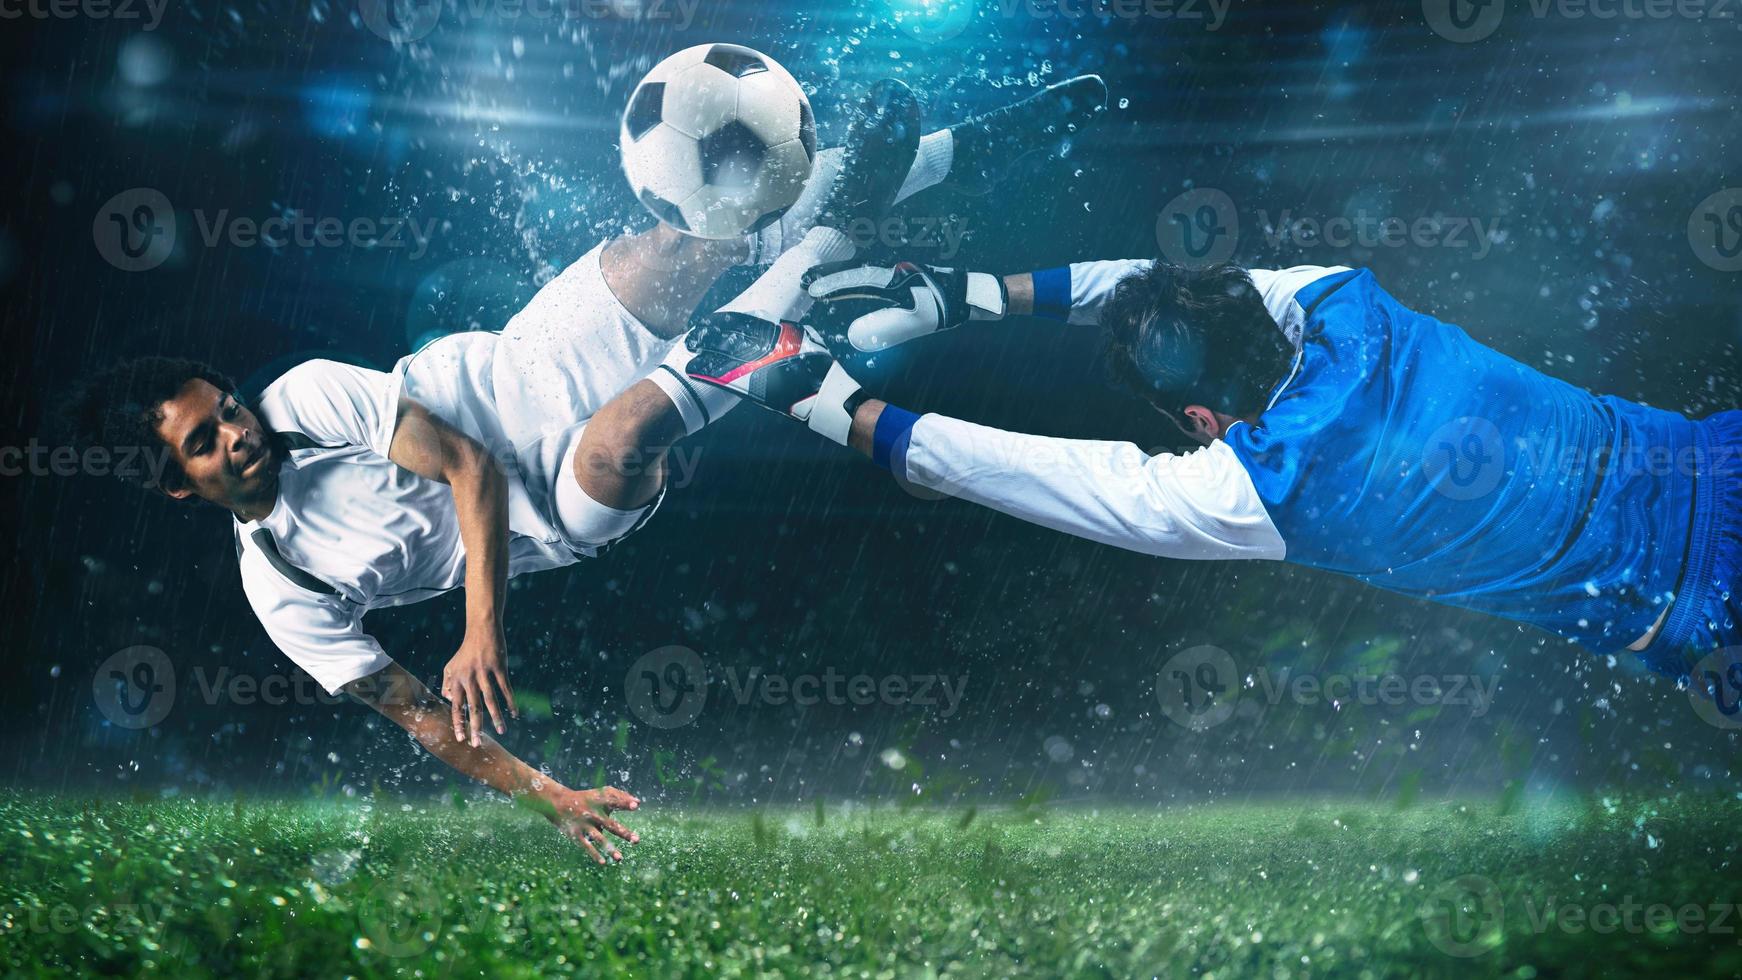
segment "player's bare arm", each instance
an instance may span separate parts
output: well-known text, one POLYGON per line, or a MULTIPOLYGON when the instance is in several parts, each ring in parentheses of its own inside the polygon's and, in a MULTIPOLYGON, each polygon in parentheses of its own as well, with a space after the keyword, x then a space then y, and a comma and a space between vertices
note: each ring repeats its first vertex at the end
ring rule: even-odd
POLYGON ((608 833, 633 845, 640 837, 608 814, 615 810, 637 810, 640 801, 624 791, 608 786, 590 790, 573 790, 515 757, 487 734, 473 731, 469 740, 450 730, 450 706, 396 663, 377 674, 352 683, 345 690, 405 730, 425 749, 458 771, 514 798, 527 797, 538 802, 537 809, 566 835, 584 847, 598 864, 622 860, 621 850, 604 835, 608 833))
POLYGON ((506 597, 508 528, 507 485, 501 467, 483 445, 439 419, 412 398, 402 398, 389 459, 421 477, 449 485, 466 555, 466 631, 460 647, 444 669, 442 692, 449 702, 454 738, 469 737, 472 745, 479 745, 481 715, 487 710, 498 735, 505 732, 504 713, 519 716, 505 663, 503 612, 506 597))

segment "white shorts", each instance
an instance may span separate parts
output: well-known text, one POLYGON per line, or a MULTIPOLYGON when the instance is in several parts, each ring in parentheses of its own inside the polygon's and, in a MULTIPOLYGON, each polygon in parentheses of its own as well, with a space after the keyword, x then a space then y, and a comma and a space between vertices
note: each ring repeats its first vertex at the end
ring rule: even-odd
POLYGON ((575 481, 571 461, 588 419, 607 403, 656 368, 678 341, 657 337, 621 304, 605 283, 600 265, 603 244, 593 248, 543 287, 500 333, 472 332, 443 337, 399 362, 407 395, 490 448, 500 461, 517 472, 525 494, 510 491, 510 524, 515 532, 560 542, 584 554, 593 554, 623 534, 599 541, 600 529, 637 526, 658 501, 624 519, 624 512, 606 509, 589 517, 575 481))

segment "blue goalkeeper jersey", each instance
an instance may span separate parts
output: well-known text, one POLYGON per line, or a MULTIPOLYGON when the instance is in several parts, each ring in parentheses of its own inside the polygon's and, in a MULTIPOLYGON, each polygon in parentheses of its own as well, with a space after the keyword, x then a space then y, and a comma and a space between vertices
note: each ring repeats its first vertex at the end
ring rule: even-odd
MULTIPOLYGON (((1703 540, 1715 504, 1698 491, 1701 435, 1696 424, 1679 415, 1612 397, 1598 397, 1489 349, 1457 327, 1404 308, 1366 271, 1329 274, 1296 294, 1305 315, 1298 361, 1255 424, 1236 424, 1225 437, 1256 487, 1294 562, 1343 573, 1385 589, 1535 625, 1598 652, 1618 652, 1649 631, 1682 588, 1691 542, 1703 540)), ((1675 657, 1693 627, 1692 614, 1671 616, 1653 649, 1675 657)), ((1686 668, 1678 662, 1651 665, 1674 674, 1686 668)))

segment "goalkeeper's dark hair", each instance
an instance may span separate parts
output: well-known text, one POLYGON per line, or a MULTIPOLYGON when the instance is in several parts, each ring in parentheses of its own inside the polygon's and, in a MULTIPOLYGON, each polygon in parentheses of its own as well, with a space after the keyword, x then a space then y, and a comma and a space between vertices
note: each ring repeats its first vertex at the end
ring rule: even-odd
POLYGON ((1159 260, 1151 267, 1123 278, 1100 314, 1110 379, 1171 414, 1195 403, 1238 418, 1263 410, 1271 391, 1289 372, 1296 354, 1267 310, 1248 272, 1227 263, 1194 270, 1159 260))
MULTIPOLYGON (((156 356, 148 356, 113 364, 83 378, 59 408, 59 425, 66 438, 83 454, 90 449, 103 447, 112 455, 125 451, 155 451, 167 448, 156 431, 163 418, 163 404, 175 398, 187 382, 201 378, 224 392, 235 391, 235 382, 210 365, 194 360, 156 356)), ((154 488, 148 468, 115 468, 114 473, 122 480, 148 490, 154 488)), ((166 458, 161 477, 164 490, 179 488, 185 481, 185 474, 173 460, 166 458)))

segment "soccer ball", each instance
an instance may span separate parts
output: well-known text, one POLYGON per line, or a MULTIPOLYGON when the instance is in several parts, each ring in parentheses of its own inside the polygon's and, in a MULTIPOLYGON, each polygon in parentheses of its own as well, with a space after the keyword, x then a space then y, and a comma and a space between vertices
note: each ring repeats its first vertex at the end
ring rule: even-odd
POLYGON ((720 43, 695 46, 671 55, 652 69, 632 92, 621 126, 620 139, 624 171, 637 197, 658 219, 684 232, 707 239, 728 239, 756 231, 775 221, 797 200, 811 172, 816 151, 815 123, 810 103, 794 78, 772 58, 744 46, 720 43))

